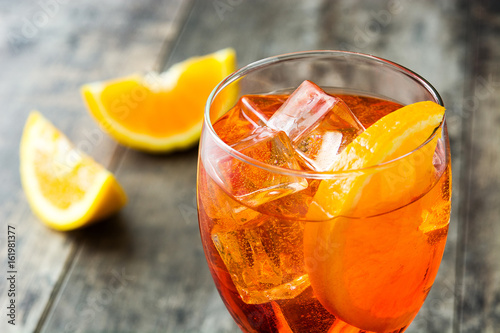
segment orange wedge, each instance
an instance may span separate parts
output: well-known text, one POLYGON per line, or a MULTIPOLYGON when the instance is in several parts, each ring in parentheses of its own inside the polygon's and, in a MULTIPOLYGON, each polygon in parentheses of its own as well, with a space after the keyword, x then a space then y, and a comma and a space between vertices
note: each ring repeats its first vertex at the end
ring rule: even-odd
MULTIPOLYGON (((391 332, 408 325, 419 310, 435 277, 444 248, 449 214, 449 201, 440 198, 442 189, 450 184, 444 176, 439 179, 439 185, 433 161, 433 157, 439 135, 415 152, 399 159, 393 165, 373 173, 368 172, 335 180, 323 180, 314 198, 328 214, 337 218, 325 222, 307 223, 305 228, 304 245, 307 271, 315 294, 323 306, 340 319, 362 330, 377 332, 391 332), (392 189, 388 188, 393 178, 387 176, 389 172, 397 176, 404 172, 404 181, 398 181, 392 189), (423 200, 415 201, 419 196, 424 195, 423 200), (421 154, 415 159, 415 153, 421 154), (392 208, 400 208, 391 212, 392 208)), ((406 106, 382 118, 351 142, 339 156, 334 170, 345 170, 365 168, 379 164, 410 153, 429 138, 439 126, 444 116, 444 108, 432 102, 421 102, 406 106)))
POLYGON ((49 226, 58 230, 69 230, 78 228, 103 219, 114 213, 124 206, 127 200, 125 193, 113 175, 102 166, 74 147, 69 140, 38 112, 31 112, 25 126, 20 147, 20 171, 22 184, 29 203, 34 213, 49 226))
MULTIPOLYGON (((236 55, 233 49, 228 48, 200 57, 193 57, 174 65, 165 72, 159 74, 155 73, 150 73, 144 76, 136 75, 110 81, 87 84, 82 87, 82 94, 92 115, 108 133, 120 143, 126 146, 140 150, 156 153, 161 153, 189 147, 197 143, 200 135, 202 124, 205 104, 210 93, 219 82, 236 69, 236 55)), ((229 108, 234 103, 236 91, 226 90, 224 94, 229 108)))

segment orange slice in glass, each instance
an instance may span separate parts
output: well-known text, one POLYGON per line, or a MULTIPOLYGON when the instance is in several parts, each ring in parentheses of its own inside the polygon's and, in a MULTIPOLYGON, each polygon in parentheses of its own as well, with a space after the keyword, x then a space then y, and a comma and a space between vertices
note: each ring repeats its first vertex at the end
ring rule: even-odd
MULTIPOLYGON (((368 170, 351 177, 328 180, 323 180, 314 198, 324 211, 335 218, 325 222, 306 223, 304 239, 305 263, 314 293, 323 306, 334 315, 353 326, 366 331, 389 332, 402 328, 410 322, 419 310, 434 279, 444 247, 446 237, 448 218, 443 210, 450 209, 440 205, 436 206, 436 211, 432 211, 432 201, 440 202, 441 187, 447 184, 442 176, 439 185, 433 161, 434 152, 439 136, 438 132, 432 140, 415 152, 393 162, 393 166, 372 173, 368 170), (404 170, 404 180, 388 190, 388 171, 397 175, 404 170), (424 195, 423 200, 415 201, 419 196, 424 195), (421 154, 416 160, 412 154, 421 154)), ((410 153, 432 136, 444 118, 444 108, 432 102, 421 102, 406 106, 382 118, 351 142, 339 156, 334 170, 362 169, 379 164, 410 153)))
POLYGON ((330 218, 342 215, 360 217, 385 212, 394 208, 394 204, 399 204, 404 197, 409 201, 428 190, 431 182, 421 181, 425 179, 431 179, 433 171, 432 160, 440 133, 436 134, 432 140, 423 147, 416 149, 429 138, 438 127, 443 119, 445 108, 433 102, 425 101, 405 106, 385 116, 371 126, 349 144, 338 157, 331 171, 344 171, 362 169, 377 165, 401 157, 399 161, 389 166, 382 172, 378 170, 367 170, 347 176, 341 176, 337 179, 327 180, 322 181, 316 194, 314 200, 330 218), (357 205, 361 201, 365 205, 357 205))

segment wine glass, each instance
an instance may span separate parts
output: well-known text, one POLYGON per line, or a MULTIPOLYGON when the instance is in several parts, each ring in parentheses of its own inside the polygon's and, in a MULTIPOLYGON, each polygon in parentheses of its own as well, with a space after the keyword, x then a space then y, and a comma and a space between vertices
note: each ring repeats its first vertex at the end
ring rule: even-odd
POLYGON ((266 58, 246 66, 227 77, 213 91, 207 102, 199 152, 197 193, 200 233, 208 265, 222 300, 243 332, 403 332, 417 315, 435 279, 445 246, 450 213, 451 173, 448 137, 444 117, 430 137, 415 143, 415 149, 401 156, 394 156, 388 161, 360 169, 350 169, 339 172, 311 170, 296 152, 284 153, 282 149, 290 146, 281 134, 269 134, 264 129, 269 118, 304 80, 310 80, 332 95, 340 97, 366 128, 383 116, 405 105, 425 100, 444 105, 437 91, 419 75, 395 63, 369 55, 339 51, 309 51, 266 58))

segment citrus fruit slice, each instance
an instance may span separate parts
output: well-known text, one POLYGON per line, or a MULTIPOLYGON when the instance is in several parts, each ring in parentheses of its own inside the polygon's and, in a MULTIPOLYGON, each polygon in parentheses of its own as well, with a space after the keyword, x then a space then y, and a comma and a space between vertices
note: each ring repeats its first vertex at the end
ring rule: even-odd
POLYGON ((443 119, 444 108, 432 102, 422 102, 403 107, 382 118, 351 142, 339 156, 335 170, 359 169, 379 164, 404 155, 391 166, 372 173, 367 170, 350 178, 346 177, 336 180, 323 180, 314 198, 325 210, 337 217, 325 222, 307 223, 304 232, 304 252, 306 267, 314 293, 323 306, 334 315, 349 324, 363 330, 377 332, 392 332, 408 325, 419 310, 434 280, 444 248, 449 218, 449 202, 440 196, 443 188, 448 185, 448 171, 440 177, 433 163, 434 153, 439 135, 419 149, 422 155, 408 160, 414 154, 408 154, 430 138, 443 119), (398 174, 403 171, 405 181, 391 189, 387 187, 387 172, 398 174))
POLYGON ((70 141, 38 112, 34 111, 30 114, 25 125, 20 147, 20 172, 22 184, 29 203, 34 213, 49 226, 58 230, 68 230, 75 229, 100 220, 119 210, 127 201, 125 193, 113 175, 103 167, 74 147, 70 141))
MULTIPOLYGON (((150 73, 144 76, 136 75, 110 81, 87 84, 82 87, 82 94, 92 115, 108 133, 120 143, 126 146, 140 150, 151 152, 161 153, 189 147, 198 142, 202 125, 205 104, 210 93, 220 81, 235 70, 236 55, 233 49, 227 48, 205 56, 190 58, 174 65, 162 74, 150 73)), ((223 92, 229 108, 233 104, 236 97, 236 89, 228 89, 223 92)))
POLYGON ((417 150, 416 149, 429 138, 438 127, 443 119, 445 108, 433 102, 425 101, 405 106, 383 117, 354 139, 339 155, 333 166, 332 171, 344 171, 362 169, 381 164, 399 157, 398 161, 386 167, 383 171, 373 169, 341 176, 337 179, 327 180, 322 181, 315 196, 314 200, 330 218, 342 215, 354 217, 360 217, 384 212, 393 209, 405 199, 409 202, 425 192, 436 180, 431 177, 435 171, 432 164, 434 152, 440 136, 439 132, 429 143, 417 150), (363 205, 356 204, 363 201, 363 205))

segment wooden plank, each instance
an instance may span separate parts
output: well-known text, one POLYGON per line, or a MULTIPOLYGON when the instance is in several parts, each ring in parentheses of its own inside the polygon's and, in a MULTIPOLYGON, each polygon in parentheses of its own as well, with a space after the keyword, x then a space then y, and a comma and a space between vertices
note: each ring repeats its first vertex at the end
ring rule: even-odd
POLYGON ((236 49, 238 57, 238 64, 242 66, 262 58, 283 53, 317 48, 317 35, 322 32, 317 25, 321 15, 320 10, 323 1, 288 1, 284 0, 276 1, 257 1, 231 0, 209 1, 197 0, 188 24, 183 32, 173 52, 165 61, 167 66, 194 54, 208 53, 229 46, 236 49))
POLYGON ((471 72, 462 102, 464 106, 464 149, 467 153, 464 157, 464 168, 461 174, 462 186, 465 195, 460 198, 460 215, 462 219, 461 240, 463 247, 458 258, 458 271, 463 274, 457 281, 459 296, 457 303, 456 332, 497 332, 500 325, 500 249, 500 204, 500 150, 498 145, 500 141, 500 97, 498 93, 500 86, 500 50, 498 30, 500 19, 500 8, 497 2, 487 0, 470 3, 472 18, 469 24, 469 39, 471 43, 468 66, 471 72))
MULTIPOLYGON (((39 109, 72 139, 75 144, 107 166, 116 148, 114 141, 108 138, 88 115, 79 93, 79 86, 84 83, 139 70, 151 69, 163 42, 177 33, 175 25, 176 13, 185 6, 181 1, 162 2, 146 1, 139 5, 132 1, 88 1, 83 4, 49 0, 29 3, 2 1, 0 3, 0 66, 3 79, 0 83, 0 100, 2 104, 0 128, 0 182, 0 249, 6 251, 7 225, 15 226, 17 239, 16 326, 9 325, 4 314, 0 324, 0 332, 32 332, 41 324, 40 319, 50 307, 52 300, 51 296, 55 296, 78 248, 78 241, 69 234, 57 233, 43 226, 30 212, 20 185, 19 177, 18 147, 24 122, 31 109, 39 109)), ((0 306, 5 309, 9 301, 4 280, 7 264, 6 256, 1 256, 0 306)))

